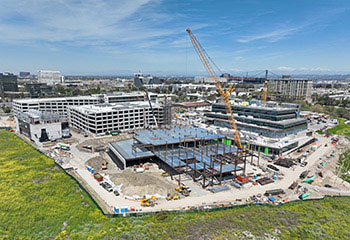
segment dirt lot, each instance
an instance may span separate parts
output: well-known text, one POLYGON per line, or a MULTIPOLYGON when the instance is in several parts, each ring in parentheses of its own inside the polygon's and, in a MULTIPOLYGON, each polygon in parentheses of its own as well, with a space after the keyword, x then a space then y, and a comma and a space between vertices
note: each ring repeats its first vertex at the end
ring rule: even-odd
POLYGON ((117 185, 123 184, 122 190, 125 195, 131 196, 136 195, 140 196, 147 195, 159 194, 165 196, 169 193, 171 194, 175 194, 176 185, 168 181, 163 177, 161 176, 161 172, 154 163, 147 172, 142 173, 138 173, 134 172, 132 168, 128 168, 120 173, 110 175, 111 180, 117 185))
MULTIPOLYGON (((107 158, 104 157, 100 155, 101 156, 94 157, 90 159, 86 162, 86 165, 88 165, 93 168, 98 172, 103 170, 102 169, 101 167, 103 162, 106 161, 107 161, 107 169, 109 169, 113 166, 112 165, 111 161, 107 158)), ((105 169, 104 171, 106 171, 105 169)))
POLYGON ((0 121, 2 122, 3 126, 8 126, 14 129, 16 129, 16 123, 14 119, 7 116, 2 116, 4 117, 0 117, 0 121))
POLYGON ((131 134, 123 133, 117 136, 112 136, 100 137, 92 139, 88 139, 77 146, 77 148, 79 151, 90 152, 92 151, 84 148, 83 147, 84 145, 91 146, 94 148, 104 146, 102 147, 106 147, 108 143, 112 142, 119 141, 131 138, 132 136, 131 134))

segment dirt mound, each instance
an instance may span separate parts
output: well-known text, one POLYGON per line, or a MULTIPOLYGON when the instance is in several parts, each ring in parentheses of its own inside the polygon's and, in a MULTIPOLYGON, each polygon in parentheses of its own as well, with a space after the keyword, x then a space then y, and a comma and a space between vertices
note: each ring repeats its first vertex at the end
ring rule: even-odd
POLYGON ((111 179, 116 185, 123 184, 122 190, 124 194, 131 196, 136 195, 140 196, 147 195, 155 194, 157 193, 165 196, 169 193, 174 194, 176 185, 167 181, 162 177, 158 176, 151 172, 137 173, 130 169, 127 169, 117 174, 110 175, 111 179))

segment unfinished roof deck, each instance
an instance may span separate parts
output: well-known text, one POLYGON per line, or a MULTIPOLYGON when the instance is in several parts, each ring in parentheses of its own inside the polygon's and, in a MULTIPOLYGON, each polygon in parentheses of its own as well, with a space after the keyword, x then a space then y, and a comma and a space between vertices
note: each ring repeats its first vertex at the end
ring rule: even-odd
POLYGON ((203 140, 210 140, 222 138, 225 136, 200 128, 186 127, 180 127, 176 126, 169 129, 161 129, 141 130, 136 132, 136 136, 134 137, 139 143, 146 144, 150 144, 154 146, 159 146, 169 144, 177 144, 184 141, 188 140, 193 141, 194 139, 203 140))
POLYGON ((129 160, 135 160, 140 159, 153 157, 154 155, 152 152, 146 149, 135 148, 135 152, 132 148, 133 140, 131 139, 127 139, 129 140, 118 141, 120 142, 114 142, 110 143, 111 146, 120 153, 123 158, 128 161, 129 160))

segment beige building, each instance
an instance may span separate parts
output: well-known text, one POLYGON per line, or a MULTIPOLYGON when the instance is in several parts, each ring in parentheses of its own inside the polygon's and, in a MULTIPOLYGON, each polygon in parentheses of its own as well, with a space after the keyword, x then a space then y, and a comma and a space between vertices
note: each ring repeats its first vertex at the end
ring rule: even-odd
POLYGON ((268 91, 277 93, 297 99, 302 99, 307 100, 311 99, 312 89, 312 80, 310 79, 294 79, 290 77, 292 76, 284 76, 280 79, 269 79, 268 86, 268 91))

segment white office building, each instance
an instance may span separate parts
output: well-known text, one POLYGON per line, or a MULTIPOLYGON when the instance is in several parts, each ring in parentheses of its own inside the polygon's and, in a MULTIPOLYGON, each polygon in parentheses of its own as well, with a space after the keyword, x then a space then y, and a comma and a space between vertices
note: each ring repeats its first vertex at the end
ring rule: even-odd
POLYGON ((41 83, 45 83, 49 85, 53 85, 60 84, 61 82, 61 76, 60 71, 55 71, 43 70, 39 70, 38 73, 38 82, 41 83))
POLYGON ((17 129, 18 132, 25 135, 32 140, 38 144, 51 140, 57 139, 61 139, 63 136, 63 132, 70 130, 63 130, 63 126, 68 126, 61 122, 60 118, 58 113, 45 113, 35 110, 31 110, 27 112, 21 113, 15 117, 17 129))

